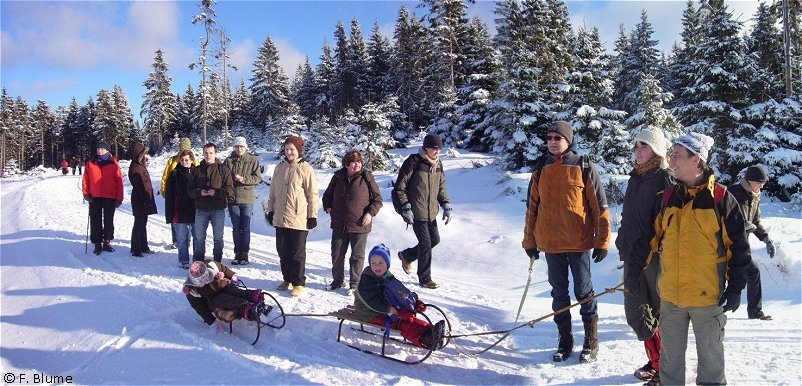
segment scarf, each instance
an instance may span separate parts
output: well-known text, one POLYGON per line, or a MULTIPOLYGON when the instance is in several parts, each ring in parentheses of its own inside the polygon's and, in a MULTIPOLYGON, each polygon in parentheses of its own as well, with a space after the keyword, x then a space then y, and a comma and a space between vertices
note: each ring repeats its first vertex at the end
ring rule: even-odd
POLYGON ((660 166, 664 158, 656 156, 643 164, 635 164, 634 167, 635 172, 640 176, 642 176, 648 172, 660 166))

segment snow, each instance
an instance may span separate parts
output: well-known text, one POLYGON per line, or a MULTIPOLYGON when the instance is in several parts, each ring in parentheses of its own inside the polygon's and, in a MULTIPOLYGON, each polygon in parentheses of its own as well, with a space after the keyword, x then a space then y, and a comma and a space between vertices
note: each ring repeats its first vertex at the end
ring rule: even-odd
MULTIPOLYGON (((149 245, 158 253, 141 258, 130 257, 129 244, 131 227, 130 186, 126 180, 126 200, 115 215, 116 236, 114 253, 86 254, 87 207, 80 194, 80 177, 48 171, 38 176, 2 180, 1 280, 2 288, 0 351, 3 371, 29 382, 36 376, 71 377, 73 383, 87 384, 630 384, 640 384, 631 373, 646 362, 645 351, 625 322, 620 292, 599 297, 599 361, 580 365, 575 356, 565 363, 553 363, 550 357, 556 345, 556 328, 550 318, 516 330, 492 349, 478 356, 471 355, 497 342, 503 334, 478 335, 459 338, 421 364, 412 367, 362 353, 337 342, 337 319, 297 314, 325 314, 353 303, 350 294, 321 290, 330 281, 329 218, 321 210, 318 227, 308 234, 307 290, 300 299, 273 290, 281 281, 273 229, 267 226, 257 204, 253 220, 251 266, 231 266, 250 286, 264 288, 278 298, 289 318, 282 330, 267 329, 254 347, 250 345, 254 331, 242 321, 235 322, 234 334, 216 334, 191 310, 180 289, 186 273, 177 266, 177 252, 166 249, 171 235, 163 216, 163 198, 157 197, 160 214, 149 217, 149 245)), ((455 153, 443 158, 455 217, 447 226, 439 222, 442 241, 434 250, 433 279, 442 286, 435 290, 419 288, 415 277, 404 274, 395 259, 391 270, 427 302, 441 306, 449 316, 454 336, 509 330, 550 313, 551 299, 543 259, 535 261, 532 280, 519 322, 513 323, 527 277, 528 260, 521 247, 527 173, 507 173, 494 165, 495 158, 483 154, 455 153)), ((762 271, 764 312, 773 316, 772 322, 747 319, 744 297, 740 310, 728 316, 725 344, 729 384, 799 384, 802 353, 800 333, 800 261, 802 254, 802 214, 788 204, 763 200, 763 221, 778 248, 778 257, 769 260, 764 245, 752 236, 752 252, 762 271)), ((369 246, 383 242, 394 252, 414 244, 414 236, 393 210, 388 196, 394 173, 375 173, 385 201, 369 237, 369 246)), ((592 267, 597 294, 621 282, 617 251, 613 248, 606 260, 592 267)), ((689 344, 687 382, 695 381, 696 357, 692 333, 689 344)), ((163 170, 164 156, 152 160, 149 169, 155 187, 163 170)), ((326 187, 334 169, 316 171, 321 191, 326 187)), ((231 261, 232 241, 227 219, 225 264, 231 261)), ((574 329, 581 345, 581 323, 574 309, 574 329)), ((262 165, 276 164, 271 152, 262 152, 262 165)), ((259 185, 257 203, 267 195, 267 186, 259 185)), ((393 152, 404 156, 418 149, 412 148, 393 152)), ((373 337, 363 336, 351 343, 366 342, 373 337)), ((620 215, 620 207, 612 207, 611 212, 620 215)))

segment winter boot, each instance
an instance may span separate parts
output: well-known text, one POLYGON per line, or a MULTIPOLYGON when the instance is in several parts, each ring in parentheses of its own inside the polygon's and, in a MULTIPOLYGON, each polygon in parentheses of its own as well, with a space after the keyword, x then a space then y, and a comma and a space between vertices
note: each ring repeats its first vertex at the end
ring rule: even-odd
POLYGON ((241 252, 241 257, 240 255, 239 261, 240 265, 247 265, 249 262, 249 252, 245 251, 247 252, 241 252))
POLYGON ((582 363, 594 362, 597 358, 598 346, 598 333, 597 329, 598 319, 598 315, 594 315, 590 317, 583 317, 583 321, 585 333, 583 348, 580 354, 579 362, 582 363))
POLYGON ((99 255, 102 251, 102 244, 100 243, 95 243, 94 246, 93 253, 97 255, 99 255))
POLYGON ((235 255, 234 260, 231 261, 231 264, 234 265, 239 265, 240 263, 241 256, 241 252, 235 252, 235 255))
POLYGON ((572 333, 571 317, 568 318, 560 319, 557 324, 559 335, 559 339, 557 351, 553 355, 553 362, 560 362, 564 361, 571 356, 574 345, 574 341, 572 333))
POLYGON ((106 240, 107 241, 104 241, 102 246, 102 250, 108 252, 113 252, 115 251, 113 247, 110 245, 110 241, 106 240))

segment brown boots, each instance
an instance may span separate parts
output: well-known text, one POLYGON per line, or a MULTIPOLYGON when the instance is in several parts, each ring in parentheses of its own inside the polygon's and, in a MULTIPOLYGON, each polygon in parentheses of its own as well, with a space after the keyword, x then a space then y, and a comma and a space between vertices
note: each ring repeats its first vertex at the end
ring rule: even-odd
POLYGON ((594 362, 597 358, 598 348, 598 332, 597 328, 598 324, 598 315, 594 315, 590 317, 583 317, 583 322, 585 333, 585 337, 582 351, 580 352, 579 362, 582 363, 594 362))

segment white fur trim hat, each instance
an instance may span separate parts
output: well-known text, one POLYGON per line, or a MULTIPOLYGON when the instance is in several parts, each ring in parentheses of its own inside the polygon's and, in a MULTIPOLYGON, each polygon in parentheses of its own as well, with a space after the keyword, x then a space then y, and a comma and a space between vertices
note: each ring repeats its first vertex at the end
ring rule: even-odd
POLYGON ((678 137, 675 143, 684 147, 694 154, 698 154, 706 163, 708 160, 709 153, 714 143, 714 139, 706 135, 693 132, 678 137))

